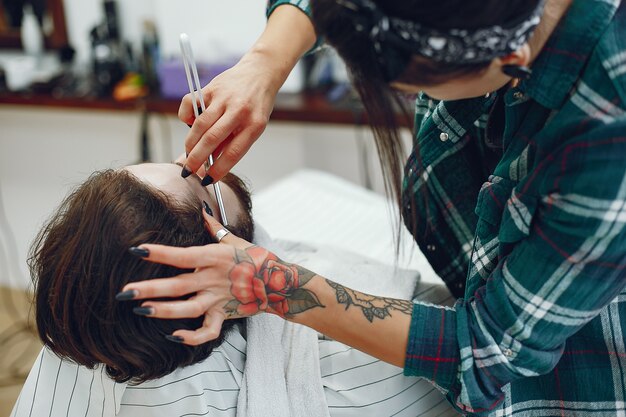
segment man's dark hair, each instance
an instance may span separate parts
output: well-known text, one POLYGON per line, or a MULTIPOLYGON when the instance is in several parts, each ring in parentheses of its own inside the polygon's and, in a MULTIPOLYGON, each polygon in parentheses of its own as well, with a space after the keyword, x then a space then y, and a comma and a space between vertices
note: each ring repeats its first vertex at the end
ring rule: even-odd
MULTIPOLYGON (((57 355, 90 368, 103 362, 109 376, 116 381, 137 383, 167 375, 175 370, 204 360, 223 342, 226 332, 241 320, 226 320, 218 339, 198 346, 191 346, 170 342, 164 338, 179 329, 195 329, 201 327, 204 318, 166 320, 136 316, 131 310, 141 302, 117 302, 115 296, 127 282, 177 275, 188 271, 139 259, 128 252, 128 248, 145 243, 154 243, 184 247, 215 243, 205 229, 200 201, 178 202, 124 170, 107 170, 94 174, 67 197, 58 210, 39 233, 32 247, 29 262, 35 290, 36 320, 40 337, 46 346, 57 355)), ((243 188, 235 191, 248 214, 251 207, 250 198, 239 179, 229 177, 229 182, 243 188)), ((251 221, 242 228, 233 231, 249 241, 252 237, 251 221)))

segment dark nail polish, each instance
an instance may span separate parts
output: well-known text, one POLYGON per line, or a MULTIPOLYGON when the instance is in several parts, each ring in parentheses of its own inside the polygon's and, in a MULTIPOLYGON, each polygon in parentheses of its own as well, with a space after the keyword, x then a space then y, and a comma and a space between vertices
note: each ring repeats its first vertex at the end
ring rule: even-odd
POLYGON ((149 251, 146 249, 135 247, 131 247, 130 249, 129 247, 129 252, 133 255, 139 257, 144 258, 149 256, 149 251))
POLYGON ((187 125, 190 129, 192 126, 191 124, 187 124, 187 125))
POLYGON ((188 158, 189 154, 190 153, 186 152, 186 158, 188 158))
POLYGON ((182 169, 181 174, 182 178, 186 178, 190 176, 193 173, 185 165, 182 169))
POLYGON ((138 295, 138 291, 136 290, 129 290, 118 293, 114 298, 118 301, 125 301, 132 300, 138 295))
POLYGON ((213 178, 209 175, 206 175, 202 180, 201 184, 204 186, 207 186, 213 183, 214 182, 213 178))
POLYGON ((136 307, 134 308, 133 309, 133 313, 137 315, 144 316, 149 316, 154 314, 154 309, 150 307, 136 307))
POLYGON ((170 341, 172 342, 179 343, 183 343, 184 341, 184 339, 182 337, 178 336, 166 335, 165 338, 170 341))
POLYGON ((205 211, 208 215, 213 216, 213 213, 211 209, 206 201, 203 201, 203 206, 205 211))

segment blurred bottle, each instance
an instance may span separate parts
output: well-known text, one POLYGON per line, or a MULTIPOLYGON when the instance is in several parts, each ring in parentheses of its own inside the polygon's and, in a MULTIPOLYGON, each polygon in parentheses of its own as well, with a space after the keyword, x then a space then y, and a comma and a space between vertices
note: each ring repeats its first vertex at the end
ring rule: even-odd
POLYGON ((156 26, 153 21, 144 21, 143 25, 142 46, 142 72, 147 85, 152 93, 159 91, 159 81, 157 71, 160 61, 160 54, 159 41, 156 26))
POLYGON ((94 83, 93 89, 95 94, 99 96, 110 96, 116 83, 118 83, 124 76, 125 71, 124 62, 127 56, 124 44, 120 40, 119 22, 116 3, 114 0, 104 0, 103 4, 105 17, 104 22, 94 27, 90 33, 91 44, 92 48, 93 73, 94 83))
POLYGON ((104 0, 103 4, 104 8, 105 18, 105 22, 107 29, 109 39, 113 41, 120 41, 120 32, 119 27, 120 27, 118 10, 117 9, 117 5, 115 0, 104 0))
POLYGON ((24 13, 21 26, 21 39, 24 51, 29 55, 39 58, 43 54, 44 42, 43 35, 40 23, 34 13, 32 6, 29 4, 24 4, 24 13))

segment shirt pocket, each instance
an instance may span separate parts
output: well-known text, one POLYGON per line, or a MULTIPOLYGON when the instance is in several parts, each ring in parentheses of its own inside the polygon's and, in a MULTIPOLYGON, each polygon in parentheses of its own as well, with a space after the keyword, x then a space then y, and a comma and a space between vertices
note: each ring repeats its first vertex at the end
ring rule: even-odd
POLYGON ((513 243, 521 241, 529 236, 532 223, 538 205, 537 198, 519 191, 517 188, 513 188, 507 202, 502 214, 502 219, 499 232, 499 240, 503 243, 513 243))
POLYGON ((502 215, 512 188, 514 184, 509 180, 492 175, 487 182, 483 184, 479 193, 475 213, 478 217, 472 252, 470 269, 468 275, 468 287, 470 291, 478 285, 481 279, 486 279, 493 272, 501 257, 500 248, 499 231, 502 219, 502 215))
POLYGON ((514 186, 514 182, 501 177, 491 175, 488 181, 483 184, 479 193, 475 213, 479 217, 476 233, 479 238, 485 238, 488 234, 492 238, 498 236, 498 230, 502 220, 503 212, 510 194, 514 186))

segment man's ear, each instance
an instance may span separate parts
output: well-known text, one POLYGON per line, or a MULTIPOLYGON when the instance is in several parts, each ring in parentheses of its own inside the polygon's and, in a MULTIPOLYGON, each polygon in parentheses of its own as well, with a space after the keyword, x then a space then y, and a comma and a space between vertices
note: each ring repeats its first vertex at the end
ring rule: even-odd
POLYGON ((513 65, 523 67, 528 67, 530 63, 531 57, 531 50, 529 44, 525 43, 520 49, 506 56, 500 58, 496 58, 496 64, 501 67, 507 65, 513 65))

